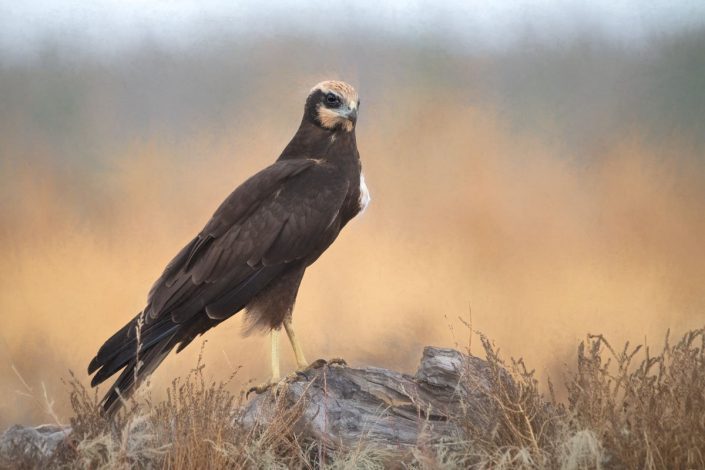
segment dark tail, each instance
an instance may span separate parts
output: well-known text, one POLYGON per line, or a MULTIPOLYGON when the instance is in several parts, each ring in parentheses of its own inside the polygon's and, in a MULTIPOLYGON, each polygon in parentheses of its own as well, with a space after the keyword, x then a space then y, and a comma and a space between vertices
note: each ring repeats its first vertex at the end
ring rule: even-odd
POLYGON ((287 268, 284 263, 260 268, 253 272, 246 278, 241 280, 230 290, 223 289, 221 295, 213 297, 204 309, 202 298, 206 296, 202 292, 199 299, 185 301, 185 305, 175 305, 182 310, 173 309, 168 312, 162 312, 157 318, 145 323, 140 313, 104 343, 87 368, 89 374, 94 374, 90 386, 96 386, 121 371, 118 378, 101 402, 106 415, 111 416, 116 412, 123 399, 129 397, 137 386, 154 371, 170 352, 178 345, 177 352, 183 349, 197 337, 242 309, 274 278, 287 268))
POLYGON ((115 414, 124 399, 128 398, 146 377, 150 375, 165 358, 178 342, 174 340, 179 326, 169 318, 147 325, 141 325, 141 314, 139 314, 104 343, 88 367, 88 374, 96 373, 91 382, 91 386, 95 386, 103 382, 122 369, 121 373, 101 402, 105 415, 109 417, 115 414))

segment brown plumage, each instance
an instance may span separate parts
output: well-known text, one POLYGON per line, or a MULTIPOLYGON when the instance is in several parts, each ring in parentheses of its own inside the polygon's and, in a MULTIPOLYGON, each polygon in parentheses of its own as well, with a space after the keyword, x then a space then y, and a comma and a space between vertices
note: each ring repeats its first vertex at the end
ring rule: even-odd
MULTIPOLYGON (((369 202, 355 140, 355 125, 359 102, 355 90, 344 82, 327 81, 314 86, 306 101, 303 118, 297 132, 275 163, 251 177, 229 195, 216 211, 200 233, 177 254, 151 288, 145 309, 104 343, 88 367, 88 372, 94 375, 91 385, 99 384, 118 372, 122 372, 103 400, 104 409, 110 414, 118 408, 121 396, 126 396, 176 348, 178 352, 198 336, 245 308, 250 327, 277 330, 290 317, 304 271, 330 246, 341 230, 369 202)), ((273 378, 278 378, 278 364, 273 378)), ((290 338, 295 349, 294 338, 290 332, 290 338)))

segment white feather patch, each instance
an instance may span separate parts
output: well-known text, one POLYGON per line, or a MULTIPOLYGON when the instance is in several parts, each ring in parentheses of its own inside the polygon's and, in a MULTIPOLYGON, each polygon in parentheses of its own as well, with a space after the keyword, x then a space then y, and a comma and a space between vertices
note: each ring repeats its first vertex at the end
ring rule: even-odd
POLYGON ((366 185, 364 176, 361 172, 360 177, 360 189, 359 204, 360 210, 359 214, 361 214, 365 211, 371 200, 371 197, 367 185, 366 185))

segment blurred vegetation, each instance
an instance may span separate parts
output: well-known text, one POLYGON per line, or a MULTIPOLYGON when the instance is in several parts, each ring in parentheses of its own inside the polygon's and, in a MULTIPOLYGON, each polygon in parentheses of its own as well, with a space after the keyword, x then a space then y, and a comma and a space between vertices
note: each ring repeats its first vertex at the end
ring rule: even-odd
POLYGON ((42 156, 61 166, 75 162, 89 166, 96 165, 120 143, 157 134, 176 141, 206 128, 226 131, 251 116, 254 110, 272 105, 282 112, 298 114, 299 95, 291 91, 310 85, 312 78, 338 74, 360 86, 365 106, 392 106, 403 112, 404 105, 393 98, 410 89, 432 101, 435 94, 449 96, 469 106, 490 106, 517 130, 562 141, 568 148, 593 154, 594 149, 638 128, 648 135, 654 145, 676 134, 702 150, 705 143, 705 94, 701 93, 705 77, 705 29, 654 37, 645 44, 620 45, 595 37, 583 37, 559 44, 527 40, 510 48, 490 52, 465 51, 448 40, 431 37, 415 42, 372 36, 321 41, 294 36, 254 42, 240 36, 209 36, 188 48, 168 49, 146 40, 139 46, 107 57, 93 55, 78 45, 49 42, 36 60, 18 63, 0 60, 0 159, 4 161, 39 157, 31 151, 40 144, 51 150, 42 156))

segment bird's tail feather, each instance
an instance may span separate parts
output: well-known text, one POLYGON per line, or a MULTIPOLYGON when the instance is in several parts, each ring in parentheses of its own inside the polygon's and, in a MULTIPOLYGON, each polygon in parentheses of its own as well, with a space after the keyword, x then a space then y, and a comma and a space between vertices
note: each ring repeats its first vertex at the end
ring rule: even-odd
POLYGON ((170 321, 157 322, 144 326, 140 313, 105 342, 91 362, 88 368, 89 373, 97 372, 91 382, 92 387, 100 384, 122 369, 121 373, 101 402, 106 415, 111 416, 116 412, 123 399, 128 398, 136 388, 146 377, 150 375, 176 345, 174 338, 179 326, 170 321))
POLYGON ((134 391, 158 366, 166 357, 174 346, 169 346, 170 340, 161 342, 129 360, 127 364, 116 381, 101 402, 105 415, 109 417, 114 415, 120 407, 124 400, 128 399, 134 391))

